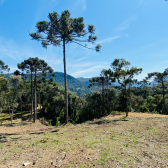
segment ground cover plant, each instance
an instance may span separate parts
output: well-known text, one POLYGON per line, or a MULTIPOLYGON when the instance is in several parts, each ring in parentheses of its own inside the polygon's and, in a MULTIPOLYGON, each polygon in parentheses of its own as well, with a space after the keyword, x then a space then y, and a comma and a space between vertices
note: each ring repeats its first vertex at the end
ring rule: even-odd
POLYGON ((168 128, 168 116, 158 114, 138 113, 131 113, 127 119, 124 112, 117 115, 111 115, 81 124, 74 125, 70 124, 58 127, 45 125, 40 122, 34 123, 27 121, 14 120, 13 126, 10 126, 10 121, 4 121, 0 127, 0 167, 4 168, 9 167, 22 167, 24 163, 29 163, 28 167, 61 167, 168 167, 168 157, 167 153, 168 149, 168 140, 167 136, 168 128))

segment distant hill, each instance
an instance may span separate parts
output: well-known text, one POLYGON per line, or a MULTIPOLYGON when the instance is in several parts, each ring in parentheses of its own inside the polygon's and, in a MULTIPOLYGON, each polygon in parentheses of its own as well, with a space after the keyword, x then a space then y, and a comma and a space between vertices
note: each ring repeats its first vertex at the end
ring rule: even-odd
MULTIPOLYGON (((77 79, 73 77, 72 76, 67 74, 67 86, 70 91, 75 92, 76 92, 76 95, 79 96, 83 93, 88 94, 86 93, 90 93, 93 89, 92 88, 88 88, 88 85, 84 83, 83 83, 77 79)), ((53 72, 56 74, 54 78, 56 80, 54 81, 58 83, 58 84, 63 86, 64 88, 64 73, 60 72, 53 72)), ((10 75, 15 75, 12 73, 4 75, 9 79, 10 75)))
POLYGON ((88 78, 78 77, 80 78, 76 78, 76 79, 85 84, 88 86, 89 84, 89 80, 93 78, 88 78))
MULTIPOLYGON (((78 77, 80 78, 75 78, 88 86, 90 82, 88 81, 93 78, 88 78, 78 77)), ((121 85, 117 82, 113 83, 111 83, 113 84, 108 87, 113 86, 119 86, 121 85)))
MULTIPOLYGON (((88 88, 89 82, 90 79, 93 79, 91 78, 85 78, 81 77, 79 78, 75 78, 72 76, 67 74, 67 85, 69 90, 73 92, 76 92, 76 95, 79 96, 83 93, 87 94, 88 93, 92 92, 96 87, 92 86, 94 87, 88 88)), ((55 78, 54 76, 55 82, 56 82, 62 86, 64 86, 64 73, 60 72, 55 72, 55 78)), ((119 86, 121 85, 117 82, 114 83, 113 82, 111 86, 119 86)), ((154 81, 152 81, 150 86, 158 84, 158 82, 154 81)), ((13 73, 8 74, 5 75, 8 79, 10 75, 13 75, 13 73)), ((133 85, 136 86, 137 86, 137 84, 133 85)))
MULTIPOLYGON (((93 89, 89 89, 87 84, 82 82, 76 78, 72 77, 72 76, 67 74, 67 85, 69 90, 73 92, 76 92, 77 96, 79 96, 83 93, 85 93, 86 94, 91 92, 92 90, 93 89)), ((64 73, 60 72, 55 72, 55 74, 56 74, 54 78, 57 83, 63 86, 64 86, 64 73)))

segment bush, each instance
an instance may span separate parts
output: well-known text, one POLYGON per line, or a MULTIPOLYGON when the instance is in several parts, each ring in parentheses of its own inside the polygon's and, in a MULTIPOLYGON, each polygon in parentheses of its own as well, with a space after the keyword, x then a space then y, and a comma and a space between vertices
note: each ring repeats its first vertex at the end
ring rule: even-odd
POLYGON ((58 118, 57 116, 56 121, 56 126, 60 126, 59 116, 58 118))

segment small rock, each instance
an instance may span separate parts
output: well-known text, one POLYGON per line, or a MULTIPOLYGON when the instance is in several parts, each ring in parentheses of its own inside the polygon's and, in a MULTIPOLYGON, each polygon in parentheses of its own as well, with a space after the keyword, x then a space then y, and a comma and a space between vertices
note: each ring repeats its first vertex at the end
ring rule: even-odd
POLYGON ((25 162, 27 163, 23 163, 23 166, 26 166, 30 164, 30 162, 25 162))
POLYGON ((36 160, 33 160, 33 165, 35 165, 36 164, 36 160))

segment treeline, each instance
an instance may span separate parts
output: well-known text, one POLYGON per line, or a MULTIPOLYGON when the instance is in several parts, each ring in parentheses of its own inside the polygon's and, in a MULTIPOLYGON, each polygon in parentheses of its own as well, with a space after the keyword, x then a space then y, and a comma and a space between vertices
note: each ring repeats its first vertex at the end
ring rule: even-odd
POLYGON ((157 72, 149 73, 141 82, 134 78, 142 72, 142 68, 130 67, 130 63, 124 59, 116 59, 111 63, 111 67, 108 69, 103 69, 99 77, 95 77, 90 80, 89 87, 96 86, 100 88, 91 93, 86 95, 86 104, 81 113, 79 118, 81 122, 83 121, 101 117, 109 114, 113 112, 114 113, 117 111, 126 112, 126 116, 128 116, 128 112, 144 112, 164 114, 168 114, 168 81, 166 80, 168 76, 167 69, 162 73, 157 72), (112 86, 114 82, 118 82, 119 86, 112 86))
MULTIPOLYGON (((54 79, 55 75, 52 68, 43 60, 39 59, 37 58, 30 58, 18 64, 18 70, 15 71, 13 75, 6 75, 9 70, 8 66, 3 63, 3 61, 0 61, 0 68, 1 72, 0 81, 0 118, 3 110, 10 113, 11 119, 11 125, 13 118, 13 114, 16 110, 21 112, 21 115, 23 111, 30 111, 29 119, 35 122, 38 117, 44 117, 48 120, 50 120, 52 124, 57 124, 64 123, 65 119, 65 91, 63 87, 57 83, 56 83, 54 79)), ((79 111, 83 106, 84 99, 78 97, 75 93, 68 91, 68 100, 69 108, 68 106, 69 114, 69 118, 71 122, 76 122, 79 111)))
MULTIPOLYGON (((142 68, 130 67, 130 62, 123 59, 115 59, 111 64, 110 69, 103 69, 99 77, 92 78, 88 87, 93 87, 94 85, 95 90, 88 94, 83 94, 78 97, 75 93, 68 91, 68 118, 71 123, 80 123, 107 115, 119 111, 126 112, 126 116, 128 116, 129 112, 148 112, 164 114, 168 114, 168 91, 167 93, 168 82, 166 81, 168 73, 166 69, 163 73, 155 72, 149 73, 147 77, 141 81, 139 81, 134 78, 142 72, 142 68), (113 86, 114 82, 118 82, 119 86, 113 86)), ((52 68, 43 60, 37 58, 30 58, 18 64, 18 69, 8 78, 2 74, 10 69, 0 60, 0 69, 1 73, 0 80, 0 116, 3 109, 11 114, 11 125, 13 118, 13 114, 16 111, 20 111, 21 115, 25 111, 30 111, 29 119, 35 122, 37 118, 41 118, 44 117, 54 125, 59 125, 65 122, 65 92, 63 87, 55 82, 54 78, 56 78, 52 68)))

